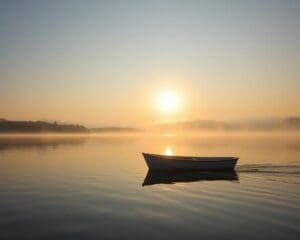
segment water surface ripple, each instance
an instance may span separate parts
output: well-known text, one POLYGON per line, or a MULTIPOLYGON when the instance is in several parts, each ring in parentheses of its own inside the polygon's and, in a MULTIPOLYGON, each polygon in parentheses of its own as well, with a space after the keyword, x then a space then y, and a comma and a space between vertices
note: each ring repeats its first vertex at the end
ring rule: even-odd
POLYGON ((244 141, 212 141, 206 142, 202 139, 185 140, 167 138, 159 141, 151 139, 103 138, 46 139, 0 140, 0 229, 1 239, 156 239, 197 239, 202 238, 211 239, 300 239, 300 155, 296 147, 288 148, 289 144, 300 146, 299 140, 288 141, 280 148, 277 140, 268 141, 263 149, 250 140, 244 141), (140 152, 145 151, 161 152, 170 147, 183 153, 203 154, 206 150, 209 155, 216 155, 233 153, 241 158, 235 172, 219 173, 190 173, 180 174, 148 172, 140 152))

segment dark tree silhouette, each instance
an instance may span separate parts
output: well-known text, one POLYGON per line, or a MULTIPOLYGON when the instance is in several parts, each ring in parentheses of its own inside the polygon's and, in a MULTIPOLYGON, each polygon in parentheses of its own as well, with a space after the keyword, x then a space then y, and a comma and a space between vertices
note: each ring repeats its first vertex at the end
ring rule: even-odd
POLYGON ((75 124, 77 125, 71 124, 59 124, 55 121, 54 123, 50 123, 43 121, 10 121, 6 120, 4 121, 0 121, 0 132, 8 133, 15 132, 23 132, 28 133, 33 132, 31 133, 42 132, 70 132, 68 133, 75 132, 89 132, 89 129, 81 125, 75 124))

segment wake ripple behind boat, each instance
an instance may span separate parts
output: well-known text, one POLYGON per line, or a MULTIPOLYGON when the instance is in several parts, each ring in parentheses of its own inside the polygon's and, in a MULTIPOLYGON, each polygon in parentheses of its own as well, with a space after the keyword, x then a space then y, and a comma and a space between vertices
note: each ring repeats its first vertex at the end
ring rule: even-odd
POLYGON ((147 165, 150 170, 165 170, 169 171, 176 170, 199 170, 210 171, 223 170, 221 171, 228 170, 233 170, 238 160, 238 157, 203 157, 181 156, 171 156, 154 154, 144 153, 143 154, 147 165))

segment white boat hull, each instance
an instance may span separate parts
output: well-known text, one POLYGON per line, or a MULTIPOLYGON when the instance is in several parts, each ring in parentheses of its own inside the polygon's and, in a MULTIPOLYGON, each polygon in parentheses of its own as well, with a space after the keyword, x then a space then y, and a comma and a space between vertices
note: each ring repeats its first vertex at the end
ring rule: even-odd
POLYGON ((150 170, 164 170, 168 171, 181 170, 200 170, 207 171, 228 170, 233 170, 239 158, 233 157, 194 157, 172 156, 160 155, 144 153, 143 154, 147 165, 150 170))

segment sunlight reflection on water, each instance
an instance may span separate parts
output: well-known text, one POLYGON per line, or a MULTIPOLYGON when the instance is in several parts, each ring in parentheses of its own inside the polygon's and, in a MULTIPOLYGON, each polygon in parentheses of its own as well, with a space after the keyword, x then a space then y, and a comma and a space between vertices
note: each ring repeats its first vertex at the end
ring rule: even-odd
POLYGON ((171 147, 169 146, 165 149, 164 154, 169 156, 173 155, 173 151, 171 147))

